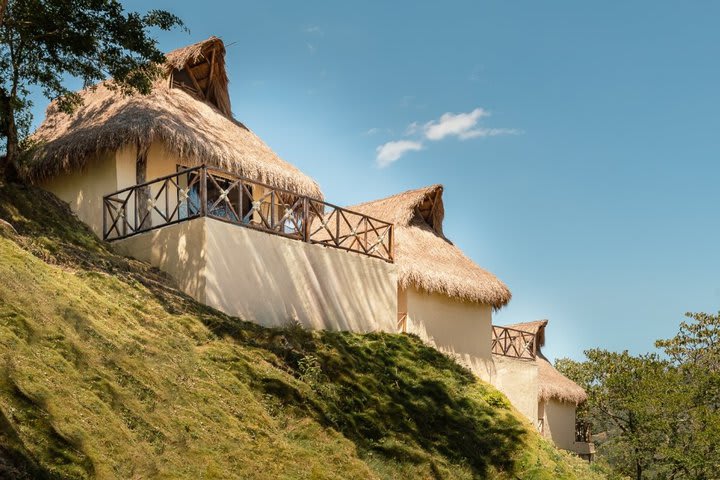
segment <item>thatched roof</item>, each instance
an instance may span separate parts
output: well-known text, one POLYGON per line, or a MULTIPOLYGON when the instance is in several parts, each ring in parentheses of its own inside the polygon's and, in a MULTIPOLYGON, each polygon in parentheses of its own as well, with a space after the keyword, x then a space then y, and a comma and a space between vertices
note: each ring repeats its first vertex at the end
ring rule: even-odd
POLYGON ((409 191, 386 198, 354 206, 348 209, 387 221, 395 224, 395 262, 398 268, 398 281, 401 288, 412 286, 430 293, 439 293, 451 297, 490 305, 497 309, 507 304, 511 297, 511 293, 505 284, 491 273, 481 268, 471 260, 457 247, 443 235, 442 227, 444 208, 442 197, 443 188, 440 184, 409 191))
POLYGON ((587 395, 584 389, 574 382, 557 371, 543 354, 540 349, 545 343, 545 329, 548 323, 548 319, 508 325, 506 327, 524 331, 530 333, 536 334, 538 343, 538 353, 536 359, 538 366, 538 398, 542 401, 547 401, 553 399, 578 405, 587 400, 587 395))
POLYGON ((151 94, 125 96, 119 90, 110 88, 108 82, 80 91, 84 104, 71 115, 60 112, 54 102, 48 107, 45 120, 31 138, 38 144, 31 158, 22 168, 23 176, 32 181, 49 178, 65 172, 82 169, 88 160, 98 153, 132 144, 145 149, 154 141, 162 141, 169 150, 191 165, 206 163, 296 193, 322 199, 322 192, 314 180, 283 160, 247 127, 232 117, 227 87, 228 81, 225 69, 225 47, 220 39, 212 37, 207 40, 169 53, 164 68, 166 77, 158 81, 151 94))

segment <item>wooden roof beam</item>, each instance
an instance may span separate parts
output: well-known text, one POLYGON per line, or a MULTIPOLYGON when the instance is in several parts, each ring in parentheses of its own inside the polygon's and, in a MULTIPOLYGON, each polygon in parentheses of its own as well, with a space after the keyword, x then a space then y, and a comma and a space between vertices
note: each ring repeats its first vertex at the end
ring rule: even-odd
POLYGON ((191 68, 186 66, 185 70, 193 83, 199 94, 204 100, 206 96, 206 95, 202 88, 200 86, 193 73, 191 68))

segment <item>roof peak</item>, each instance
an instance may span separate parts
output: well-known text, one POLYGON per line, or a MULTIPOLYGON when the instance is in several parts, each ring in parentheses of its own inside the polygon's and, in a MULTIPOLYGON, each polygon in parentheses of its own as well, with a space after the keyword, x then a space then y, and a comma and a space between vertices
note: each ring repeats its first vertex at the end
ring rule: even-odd
POLYGON ((435 184, 430 186, 409 190, 383 198, 348 207, 352 210, 363 212, 365 210, 372 211, 377 218, 402 226, 408 226, 418 222, 427 224, 431 229, 444 238, 442 228, 442 224, 444 217, 444 206, 442 196, 444 189, 442 184, 435 184))
POLYGON ((229 82, 225 66, 225 47, 223 41, 214 35, 204 40, 176 49, 166 54, 166 61, 165 68, 169 87, 182 89, 199 100, 208 102, 215 106, 227 117, 232 118, 230 99, 227 86, 229 82))
POLYGON ((444 188, 440 183, 430 186, 409 190, 384 198, 347 208, 395 224, 395 262, 398 268, 398 284, 400 288, 413 287, 426 292, 437 293, 462 300, 486 304, 498 309, 508 303, 512 295, 507 286, 491 273, 483 269, 462 253, 463 252, 444 236, 442 229, 444 210, 442 195, 444 188))

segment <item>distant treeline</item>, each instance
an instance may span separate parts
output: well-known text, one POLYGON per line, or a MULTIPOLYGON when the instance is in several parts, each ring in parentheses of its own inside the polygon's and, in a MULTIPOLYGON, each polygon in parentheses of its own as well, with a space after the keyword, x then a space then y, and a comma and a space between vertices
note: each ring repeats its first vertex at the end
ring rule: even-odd
POLYGON ((589 401, 578 410, 578 418, 592 422, 599 456, 605 459, 618 474, 641 480, 690 479, 718 479, 720 475, 720 314, 687 313, 688 320, 681 323, 675 338, 656 341, 657 352, 634 356, 625 351, 618 353, 594 348, 585 352, 586 360, 581 362, 564 358, 556 361, 556 368, 585 388, 589 396, 589 401))

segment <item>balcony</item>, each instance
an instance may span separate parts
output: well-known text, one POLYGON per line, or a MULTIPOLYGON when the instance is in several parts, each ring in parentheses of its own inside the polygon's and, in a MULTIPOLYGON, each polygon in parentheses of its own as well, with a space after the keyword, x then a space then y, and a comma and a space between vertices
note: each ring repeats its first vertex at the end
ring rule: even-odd
POLYGON ((595 447, 592 438, 591 424, 585 421, 577 420, 575 426, 575 435, 574 452, 587 461, 594 461, 595 447))
POLYGON ((110 241, 126 238, 166 226, 202 217, 206 217, 296 240, 357 253, 393 263, 393 224, 322 201, 303 196, 242 177, 227 171, 203 165, 191 168, 180 168, 177 172, 106 195, 103 199, 103 239, 110 241))
POLYGON ((533 360, 537 357, 537 347, 536 334, 512 328, 492 325, 492 336, 491 353, 509 357, 524 359, 533 360))

